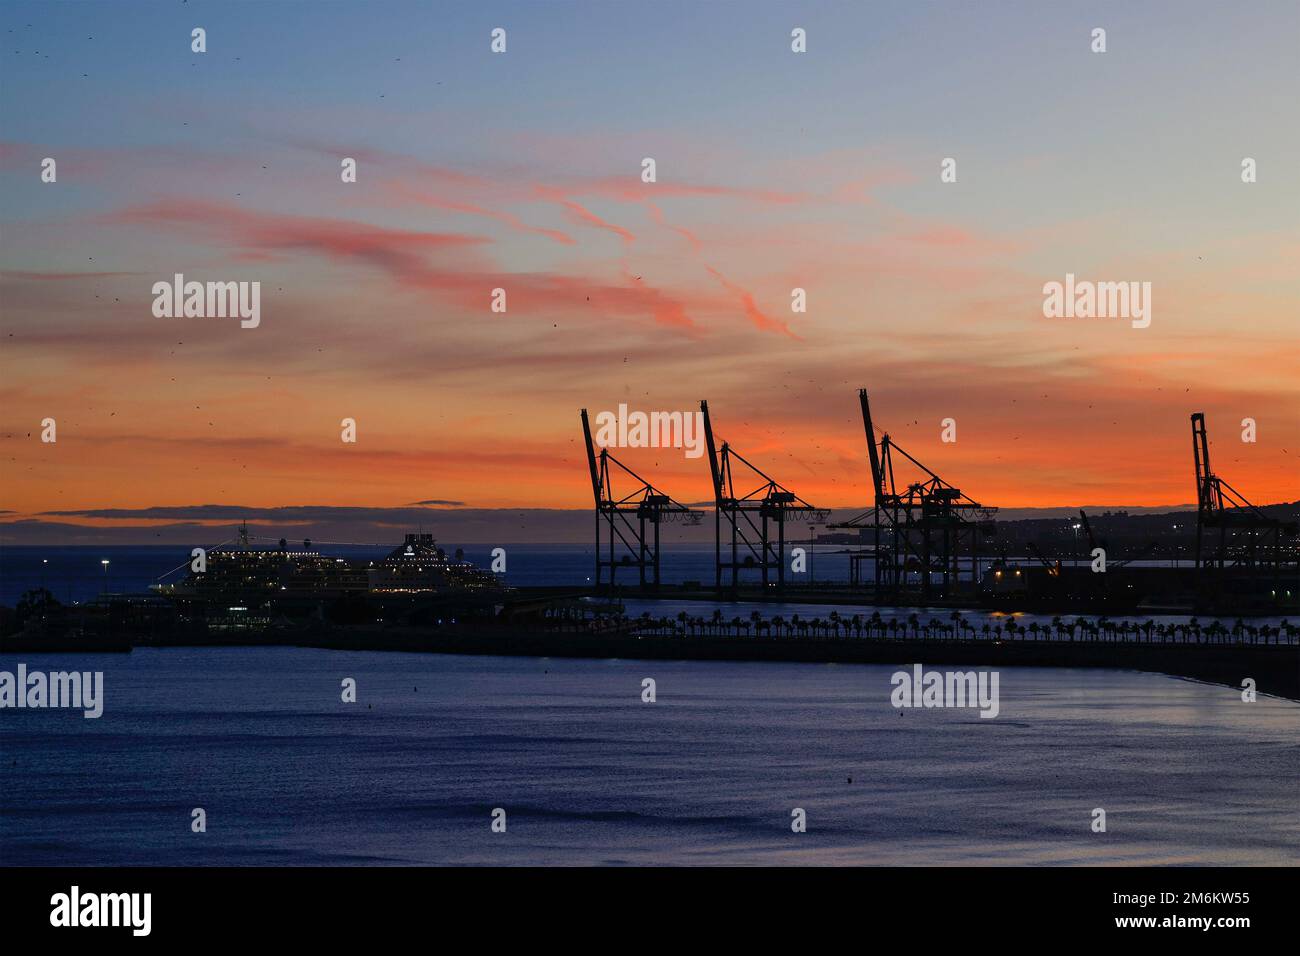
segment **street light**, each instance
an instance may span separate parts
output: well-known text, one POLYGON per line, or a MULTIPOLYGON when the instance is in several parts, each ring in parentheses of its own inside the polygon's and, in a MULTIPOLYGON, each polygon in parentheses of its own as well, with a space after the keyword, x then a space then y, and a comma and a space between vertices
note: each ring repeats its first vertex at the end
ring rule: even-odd
POLYGON ((103 566, 104 576, 104 588, 103 592, 105 596, 107 595, 108 585, 108 572, 110 561, 107 559, 101 559, 101 565, 103 566))
POLYGON ((810 537, 809 540, 809 585, 815 585, 815 535, 816 525, 810 523, 809 528, 810 537))

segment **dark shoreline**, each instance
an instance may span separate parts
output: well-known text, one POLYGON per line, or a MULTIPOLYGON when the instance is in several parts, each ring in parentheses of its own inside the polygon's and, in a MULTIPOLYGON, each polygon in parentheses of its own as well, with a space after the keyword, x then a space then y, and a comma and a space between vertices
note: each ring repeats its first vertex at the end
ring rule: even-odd
POLYGON ((620 585, 614 589, 555 585, 537 585, 514 587, 515 594, 530 600, 583 597, 599 600, 664 600, 721 605, 739 603, 813 605, 904 610, 937 610, 979 613, 1026 613, 1040 615, 1068 615, 1149 617, 1153 615, 1192 616, 1251 619, 1300 615, 1300 602, 1259 604, 1212 600, 1206 595, 1188 596, 1163 602, 1143 603, 1099 595, 1032 598, 1024 595, 1004 598, 969 593, 947 598, 936 594, 924 599, 919 595, 877 596, 872 589, 833 581, 815 584, 789 585, 780 591, 753 586, 717 589, 671 583, 642 588, 635 585, 620 585))
MULTIPOLYGON (((655 636, 613 631, 601 633, 551 632, 518 629, 483 631, 410 628, 324 628, 310 631, 253 631, 236 634, 192 634, 137 640, 134 646, 297 646, 323 649, 508 656, 674 660, 883 664, 909 666, 914 664, 992 667, 1079 667, 1155 672, 1241 689, 1244 678, 1254 678, 1258 693, 1300 701, 1300 646, 1233 643, 1200 644, 1159 642, 900 638, 841 638, 710 636, 655 636)), ((19 642, 12 639, 0 641, 0 654, 130 651, 130 644, 103 646, 69 640, 52 642, 35 639, 19 642)))
POLYGON ((819 663, 910 664, 1000 667, 1032 666, 1102 668, 1156 672, 1239 688, 1244 677, 1255 679, 1257 692, 1300 701, 1300 646, 1283 645, 1215 644, 1145 644, 1121 642, 840 638, 666 637, 625 635, 525 634, 507 637, 442 634, 385 634, 381 631, 370 636, 322 634, 296 642, 302 646, 347 650, 370 649, 441 653, 663 660, 767 661, 819 663))

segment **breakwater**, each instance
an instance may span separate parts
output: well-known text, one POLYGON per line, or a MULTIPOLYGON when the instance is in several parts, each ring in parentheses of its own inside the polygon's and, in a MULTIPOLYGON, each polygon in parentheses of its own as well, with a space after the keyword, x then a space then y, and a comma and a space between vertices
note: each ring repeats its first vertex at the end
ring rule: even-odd
MULTIPOLYGON (((136 646, 299 646, 329 649, 545 657, 963 666, 1097 668, 1156 672, 1240 688, 1249 678, 1260 693, 1300 700, 1300 629, 1285 622, 1277 626, 1189 622, 1181 624, 1075 619, 1019 627, 1011 618, 998 625, 975 626, 958 616, 885 620, 877 615, 841 617, 833 612, 825 618, 776 617, 724 620, 719 612, 709 618, 680 614, 676 617, 552 617, 515 621, 475 621, 440 627, 314 624, 292 627, 170 630, 132 635, 136 646)), ((56 640, 30 634, 0 640, 0 653, 87 652, 130 649, 73 635, 56 640)))
POLYGON ((364 649, 439 653, 670 660, 757 661, 1001 667, 1019 666, 1117 669, 1156 672, 1240 688, 1244 679, 1251 679, 1260 693, 1300 700, 1300 647, 1294 644, 1196 643, 1081 640, 988 640, 977 638, 760 637, 737 635, 695 635, 640 633, 636 631, 525 630, 496 632, 339 629, 300 636, 294 643, 314 647, 355 650, 364 649))

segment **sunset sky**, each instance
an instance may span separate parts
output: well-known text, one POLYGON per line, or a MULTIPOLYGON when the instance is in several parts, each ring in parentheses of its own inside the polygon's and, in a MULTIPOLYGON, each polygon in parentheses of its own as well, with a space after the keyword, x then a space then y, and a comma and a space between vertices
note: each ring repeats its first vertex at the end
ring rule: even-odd
MULTIPOLYGON (((1258 504, 1300 499, 1300 8, 1294 3, 527 3, 6 3, 0 10, 0 422, 4 521, 143 522, 193 517, 192 506, 583 508, 591 503, 577 410, 693 410, 706 397, 719 435, 817 506, 862 507, 869 482, 855 389, 868 388, 879 428, 975 499, 1004 507, 1176 505, 1194 500, 1189 413, 1207 412, 1215 469, 1258 504), (1043 285, 1070 272, 1082 279, 1152 283, 1153 321, 1043 318, 1043 285), (261 281, 261 326, 220 318, 154 318, 152 287, 179 272, 193 280, 261 281), (807 29, 808 53, 790 52, 792 28, 807 29), (342 158, 358 160, 358 182, 340 182, 342 158), (807 289, 808 313, 791 313, 792 288, 807 289), (357 420, 358 443, 340 442, 342 418, 357 420), (1092 28, 1107 29, 1107 53, 1090 52, 1092 28), (957 159, 957 183, 939 182, 944 157, 957 159), (492 28, 507 30, 507 53, 489 51, 492 28), (1242 158, 1257 160, 1258 183, 1241 182, 1242 158), (940 420, 956 419, 958 441, 940 442, 940 420), (207 53, 191 53, 192 28, 207 30, 207 53), (1239 440, 1244 417, 1259 423, 1256 444, 1239 440), (507 289, 508 313, 489 310, 495 287, 507 289), (57 183, 41 182, 42 158, 57 160, 57 183), (642 158, 656 159, 657 183, 641 182, 642 158), (57 420, 57 443, 39 440, 45 417, 57 420)), ((673 449, 618 453, 683 502, 711 497, 707 464, 673 449)))

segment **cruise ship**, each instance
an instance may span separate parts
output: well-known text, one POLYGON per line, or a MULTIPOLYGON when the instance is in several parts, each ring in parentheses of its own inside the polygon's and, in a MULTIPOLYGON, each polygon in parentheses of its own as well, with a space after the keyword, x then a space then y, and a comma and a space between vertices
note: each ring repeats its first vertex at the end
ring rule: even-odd
POLYGON ((191 570, 180 583, 155 585, 156 592, 172 601, 184 615, 214 622, 222 619, 249 625, 269 624, 278 620, 314 616, 343 623, 387 620, 396 623, 415 623, 449 614, 492 613, 508 591, 498 577, 455 555, 449 557, 430 533, 411 533, 385 557, 376 560, 349 558, 321 553, 306 539, 300 549, 291 549, 284 538, 275 549, 250 547, 246 530, 242 530, 237 545, 207 551, 204 571, 191 570))

